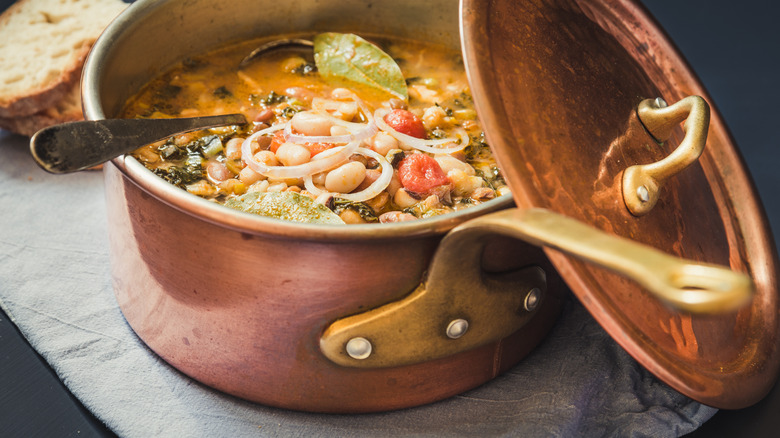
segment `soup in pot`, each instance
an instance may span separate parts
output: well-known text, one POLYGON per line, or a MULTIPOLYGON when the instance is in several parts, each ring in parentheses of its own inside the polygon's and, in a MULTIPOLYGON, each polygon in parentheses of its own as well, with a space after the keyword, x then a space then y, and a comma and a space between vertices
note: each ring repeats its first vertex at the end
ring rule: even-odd
POLYGON ((240 69, 239 64, 259 41, 237 44, 184 61, 158 76, 128 102, 123 117, 158 118, 243 113, 251 124, 217 128, 183 134, 139 149, 132 155, 160 177, 196 195, 242 211, 294 221, 337 224, 386 223, 427 218, 473 206, 509 192, 486 142, 472 100, 460 54, 441 47, 414 41, 380 38, 365 39, 351 34, 326 33, 314 36, 312 49, 270 51, 240 69))

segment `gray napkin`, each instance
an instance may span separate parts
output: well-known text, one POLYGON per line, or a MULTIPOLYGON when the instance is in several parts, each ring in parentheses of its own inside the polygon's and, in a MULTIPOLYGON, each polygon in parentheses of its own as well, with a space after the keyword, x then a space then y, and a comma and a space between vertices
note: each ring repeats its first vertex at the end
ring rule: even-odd
POLYGON ((78 399, 112 430, 122 437, 278 436, 310 437, 323 436, 355 437, 378 436, 574 436, 676 437, 693 431, 717 411, 681 395, 653 377, 617 345, 574 298, 569 297, 559 322, 545 341, 519 365, 485 385, 455 397, 426 406, 379 414, 329 415, 295 412, 253 404, 205 387, 174 370, 143 345, 125 321, 115 301, 111 287, 102 175, 98 170, 60 176, 47 175, 34 164, 27 150, 27 139, 0 132, 0 305, 78 399))

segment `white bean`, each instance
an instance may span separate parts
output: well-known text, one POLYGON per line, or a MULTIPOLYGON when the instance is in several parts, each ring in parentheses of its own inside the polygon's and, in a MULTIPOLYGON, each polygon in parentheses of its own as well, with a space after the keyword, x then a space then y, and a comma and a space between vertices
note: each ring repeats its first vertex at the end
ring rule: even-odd
POLYGON ((391 211, 381 214, 379 218, 380 223, 392 223, 413 220, 417 219, 416 217, 410 214, 399 211, 391 211))
POLYGON ((396 191, 392 201, 401 208, 407 208, 412 206, 420 202, 416 198, 412 197, 406 189, 401 188, 396 191))
POLYGON ((258 182, 251 185, 250 186, 247 190, 248 193, 257 192, 266 192, 268 188, 270 185, 268 181, 267 180, 263 180, 263 181, 258 182))
POLYGON ((259 161, 267 166, 277 166, 279 163, 275 154, 268 150, 258 151, 254 156, 255 160, 259 161))
POLYGON ((348 89, 344 88, 336 88, 331 92, 331 96, 333 99, 340 100, 346 100, 351 99, 354 95, 354 93, 348 89))
POLYGON ((214 195, 216 192, 216 188, 207 181, 202 179, 186 186, 186 190, 190 193, 200 196, 204 196, 205 197, 214 195))
POLYGON ((445 154, 435 154, 434 158, 440 166, 445 174, 449 172, 449 171, 457 169, 462 171, 470 176, 475 175, 475 171, 472 166, 452 156, 445 154))
POLYGON ((344 193, 348 193, 357 188, 366 176, 366 169, 362 162, 351 161, 332 170, 328 173, 325 179, 325 189, 331 192, 344 193))
POLYGON ((286 166, 293 166, 303 164, 309 162, 311 158, 311 153, 309 149, 304 146, 295 143, 285 142, 276 150, 276 156, 277 160, 286 166))
POLYGON ((324 186, 327 173, 325 172, 322 172, 312 175, 312 179, 313 183, 317 186, 324 186))
POLYGON ((332 121, 325 117, 311 112, 298 112, 291 118, 291 127, 299 134, 311 136, 325 136, 330 135, 330 129, 333 124, 332 121))
POLYGON ((289 187, 284 182, 280 182, 278 183, 272 184, 268 186, 266 191, 269 192, 281 192, 287 189, 289 187))
POLYGON ((256 172, 248 166, 240 171, 238 178, 240 181, 246 185, 251 185, 258 181, 265 179, 264 176, 256 172))
POLYGON ((398 142, 395 138, 388 134, 384 132, 379 132, 373 137, 372 144, 372 149, 381 155, 385 157, 390 150, 399 148, 398 142))
POLYGON ((350 224, 360 224, 366 222, 359 213, 351 209, 345 209, 338 215, 345 223, 350 224))
POLYGON ((330 129, 330 135, 335 136, 344 135, 348 135, 351 133, 345 127, 337 125, 333 125, 330 129))
POLYGON ((354 119, 358 112, 358 108, 356 102, 344 102, 339 105, 337 111, 332 115, 346 121, 350 121, 354 119))
POLYGON ((234 137, 228 141, 225 145, 225 154, 228 159, 232 160, 236 160, 241 158, 242 152, 241 148, 244 140, 244 138, 238 137, 234 137))
POLYGON ((460 170, 456 169, 446 173, 453 185, 453 191, 456 196, 468 196, 475 190, 483 185, 484 181, 479 176, 471 176, 460 170))

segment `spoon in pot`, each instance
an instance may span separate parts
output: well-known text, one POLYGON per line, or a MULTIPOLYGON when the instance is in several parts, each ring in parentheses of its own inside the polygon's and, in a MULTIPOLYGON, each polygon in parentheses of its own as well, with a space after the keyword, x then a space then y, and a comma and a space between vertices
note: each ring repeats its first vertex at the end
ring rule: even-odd
MULTIPOLYGON (((230 115, 168 119, 111 119, 71 122, 52 126, 39 131, 31 137, 30 147, 33 157, 38 165, 50 173, 71 173, 94 167, 120 155, 130 152, 140 147, 178 134, 196 130, 228 125, 241 125, 247 123, 243 115, 237 114, 230 115)), ((315 44, 310 40, 293 38, 274 40, 259 46, 241 60, 238 68, 243 69, 260 57, 275 50, 303 50, 308 55, 315 44)))
POLYGON ((38 165, 48 172, 57 174, 75 172, 94 167, 120 155, 128 153, 142 146, 182 133, 209 128, 230 125, 242 125, 247 123, 246 118, 241 113, 224 115, 166 119, 110 119, 72 122, 56 125, 42 129, 32 136, 30 143, 31 153, 38 165))
POLYGON ((282 49, 289 50, 298 50, 305 51, 308 55, 314 46, 313 42, 309 40, 291 38, 293 39, 277 39, 261 45, 248 54, 239 64, 239 69, 245 68, 258 58, 263 55, 273 51, 282 49))

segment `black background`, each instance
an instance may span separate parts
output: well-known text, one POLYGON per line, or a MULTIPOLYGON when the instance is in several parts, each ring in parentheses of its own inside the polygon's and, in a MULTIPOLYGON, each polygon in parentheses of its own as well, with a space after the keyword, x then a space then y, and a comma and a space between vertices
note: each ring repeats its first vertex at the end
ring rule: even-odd
MULTIPOLYGON (((755 0, 737 2, 726 0, 646 0, 642 2, 658 20, 689 62, 712 97, 712 104, 723 116, 738 145, 753 176, 775 233, 780 233, 780 197, 777 193, 780 183, 780 104, 780 87, 777 82, 780 71, 780 3, 755 0)), ((32 350, 5 313, 0 312, 0 436, 90 437, 113 435, 74 399, 45 362, 32 350)), ((775 436, 780 428, 780 389, 775 388, 765 399, 752 407, 737 411, 721 411, 711 420, 690 436, 697 437, 722 436, 743 436, 762 437, 775 436)), ((13 2, 9 0, 0 0, 0 10, 4 10, 13 2)))

